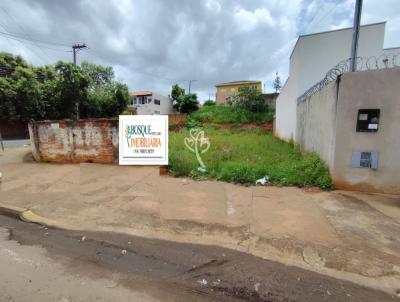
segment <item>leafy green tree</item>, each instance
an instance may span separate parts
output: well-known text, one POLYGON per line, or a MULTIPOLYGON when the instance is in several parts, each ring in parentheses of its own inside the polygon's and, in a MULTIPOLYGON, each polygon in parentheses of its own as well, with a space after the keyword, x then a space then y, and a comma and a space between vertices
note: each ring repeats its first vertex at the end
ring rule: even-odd
POLYGON ((28 64, 21 57, 0 51, 0 119, 11 121, 27 121, 31 120, 75 118, 79 107, 80 118, 95 117, 111 117, 122 113, 126 108, 130 97, 127 86, 114 80, 114 73, 111 67, 105 67, 85 62, 80 66, 60 61, 54 65, 35 67, 28 64))
POLYGON ((185 95, 185 89, 181 88, 178 84, 176 84, 172 86, 171 94, 171 98, 173 102, 175 109, 179 110, 178 109, 178 100, 181 96, 185 95))
POLYGON ((189 113, 194 111, 198 109, 198 105, 199 103, 197 99, 197 95, 195 94, 185 94, 185 90, 182 88, 177 84, 176 84, 172 86, 171 96, 173 103, 173 105, 176 110, 181 113, 189 113))
POLYGON ((89 77, 88 96, 87 100, 81 104, 80 109, 81 116, 86 117, 104 117, 117 116, 123 112, 127 106, 130 98, 128 88, 125 84, 114 81, 114 73, 112 68, 94 64, 83 62, 81 67, 83 72, 89 77))
POLYGON ((84 73, 80 67, 72 63, 59 61, 55 66, 57 76, 56 77, 55 94, 58 98, 56 104, 56 108, 60 115, 56 118, 73 118, 77 116, 77 111, 81 104, 85 104, 88 99, 88 89, 90 81, 89 76, 85 73, 84 73))
POLYGON ((250 86, 241 87, 236 95, 230 98, 229 104, 237 108, 244 109, 253 112, 263 112, 268 111, 268 107, 263 96, 261 91, 257 89, 250 86))
POLYGON ((11 121, 26 121, 33 119, 44 117, 44 109, 40 101, 40 83, 37 79, 37 75, 34 69, 27 64, 20 56, 14 56, 8 53, 1 52, 0 57, 1 74, 0 81, 0 118, 11 121))
POLYGON ((180 113, 190 113, 197 110, 198 108, 199 103, 197 99, 197 95, 195 94, 186 94, 180 96, 177 101, 176 108, 180 113))

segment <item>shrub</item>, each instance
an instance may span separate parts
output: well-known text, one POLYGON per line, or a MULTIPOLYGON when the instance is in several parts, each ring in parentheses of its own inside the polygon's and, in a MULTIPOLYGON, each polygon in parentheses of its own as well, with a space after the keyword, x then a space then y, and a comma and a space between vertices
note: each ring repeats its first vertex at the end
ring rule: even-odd
POLYGON ((216 104, 216 102, 212 100, 208 100, 204 102, 203 106, 215 106, 216 104))

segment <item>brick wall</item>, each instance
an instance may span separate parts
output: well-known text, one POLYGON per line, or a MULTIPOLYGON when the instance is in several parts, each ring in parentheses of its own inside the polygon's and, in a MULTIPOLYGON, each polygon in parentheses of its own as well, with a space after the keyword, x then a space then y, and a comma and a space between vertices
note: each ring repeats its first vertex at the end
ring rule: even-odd
POLYGON ((185 122, 186 118, 187 118, 187 114, 169 114, 168 117, 169 123, 173 122, 177 122, 181 123, 185 122))
POLYGON ((118 161, 118 118, 109 118, 105 119, 91 119, 75 121, 71 120, 49 121, 33 122, 29 124, 29 132, 32 148, 32 153, 36 160, 56 162, 83 162, 112 163, 118 161))

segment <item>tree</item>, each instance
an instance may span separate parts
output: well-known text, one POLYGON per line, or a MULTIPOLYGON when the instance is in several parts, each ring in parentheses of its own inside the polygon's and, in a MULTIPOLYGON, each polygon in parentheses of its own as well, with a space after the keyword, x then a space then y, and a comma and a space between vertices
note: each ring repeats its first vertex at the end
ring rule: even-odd
POLYGON ((177 101, 177 107, 176 105, 177 110, 181 113, 190 113, 197 110, 198 109, 198 105, 199 103, 197 99, 197 95, 195 94, 186 94, 179 96, 179 97, 177 101))
POLYGON ((238 93, 230 99, 229 104, 233 106, 238 108, 243 109, 254 112, 264 112, 268 110, 268 107, 264 98, 261 91, 255 88, 248 86, 240 87, 238 93))
POLYGON ((80 118, 97 117, 110 117, 120 115, 126 108, 130 97, 127 86, 114 80, 114 73, 112 68, 85 62, 80 66, 65 62, 59 62, 54 65, 35 67, 28 64, 21 57, 0 51, 0 118, 9 121, 21 121, 25 122, 31 120, 74 118, 79 107, 80 118))
POLYGON ((278 74, 278 72, 276 72, 276 77, 273 84, 273 88, 275 89, 275 92, 280 92, 280 91, 282 87, 280 78, 278 74))
POLYGON ((178 101, 179 97, 185 95, 185 89, 181 88, 178 84, 176 84, 172 86, 171 94, 171 98, 174 104, 176 104, 178 101))
POLYGON ((101 117, 116 116, 122 113, 126 108, 130 98, 128 88, 125 84, 114 81, 114 73, 112 68, 86 62, 82 62, 81 66, 82 70, 89 80, 87 101, 80 105, 80 115, 83 117, 101 117))
POLYGON ((78 66, 70 63, 59 61, 55 66, 57 77, 54 94, 58 97, 55 105, 59 114, 55 113, 58 118, 72 118, 76 117, 77 111, 81 104, 85 104, 88 100, 88 89, 90 81, 89 76, 83 72, 83 70, 78 66))
POLYGON ((14 122, 17 121, 28 121, 32 119, 40 118, 44 116, 43 106, 41 106, 40 97, 40 83, 38 80, 34 69, 30 66, 19 56, 13 56, 12 54, 1 52, 0 57, 1 74, 0 81, 0 118, 14 122))

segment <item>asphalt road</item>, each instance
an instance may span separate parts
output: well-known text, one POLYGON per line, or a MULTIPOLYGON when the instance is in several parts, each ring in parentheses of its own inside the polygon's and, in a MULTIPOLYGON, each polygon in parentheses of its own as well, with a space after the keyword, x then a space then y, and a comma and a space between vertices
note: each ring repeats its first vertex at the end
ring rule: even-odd
POLYGON ((297 268, 265 260, 246 254, 219 247, 179 243, 148 239, 113 233, 89 233, 52 229, 0 215, 0 301, 44 301, 74 302, 81 301, 215 301, 305 301, 309 302, 332 301, 400 301, 397 297, 297 268))

